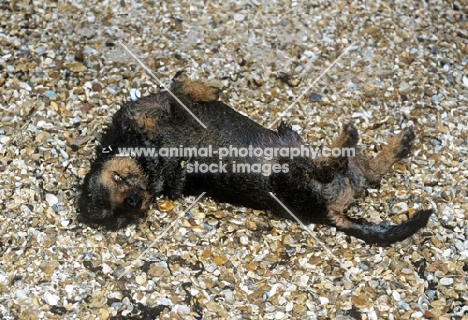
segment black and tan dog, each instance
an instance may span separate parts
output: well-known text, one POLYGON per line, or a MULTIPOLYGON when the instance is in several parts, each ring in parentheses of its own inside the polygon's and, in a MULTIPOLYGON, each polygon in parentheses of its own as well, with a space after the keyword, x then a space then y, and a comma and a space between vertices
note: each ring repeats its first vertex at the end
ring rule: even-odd
MULTIPOLYGON (((396 162, 408 156, 415 136, 412 128, 407 128, 389 139, 384 149, 371 160, 358 153, 353 157, 342 156, 313 159, 309 157, 278 157, 271 159, 253 156, 241 157, 230 156, 222 159, 229 169, 216 172, 195 172, 191 166, 196 163, 218 164, 218 156, 207 157, 179 155, 175 157, 149 156, 124 156, 116 153, 119 147, 145 147, 154 149, 188 147, 204 148, 210 146, 214 150, 225 147, 282 148, 300 147, 303 143, 298 134, 282 122, 275 132, 265 128, 217 100, 217 90, 199 81, 179 80, 170 89, 208 129, 203 128, 168 92, 161 92, 124 105, 115 115, 109 128, 105 131, 90 170, 86 176, 78 202, 80 222, 95 223, 113 228, 122 226, 145 214, 156 196, 165 195, 174 198, 189 194, 197 195, 204 191, 215 200, 272 212, 287 218, 292 218, 269 193, 273 192, 303 223, 328 224, 348 234, 377 245, 388 245, 407 238, 426 225, 432 210, 419 211, 402 224, 396 225, 385 223, 377 225, 348 217, 343 214, 356 197, 362 194, 366 187, 378 185, 381 178, 396 162), (251 165, 256 163, 270 168, 275 165, 281 169, 267 174, 259 172, 239 173, 232 170, 238 163, 251 165)), ((357 129, 349 122, 331 147, 338 148, 354 148, 358 140, 357 129)))

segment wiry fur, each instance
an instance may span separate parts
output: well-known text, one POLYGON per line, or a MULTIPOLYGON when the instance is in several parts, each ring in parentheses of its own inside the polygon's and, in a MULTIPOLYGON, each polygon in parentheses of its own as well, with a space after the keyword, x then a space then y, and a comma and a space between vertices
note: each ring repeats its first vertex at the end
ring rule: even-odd
MULTIPOLYGON (((268 193, 273 192, 302 222, 327 224, 369 243, 386 245, 405 239, 426 225, 432 210, 420 211, 399 226, 386 223, 376 225, 347 217, 343 214, 356 197, 362 194, 366 187, 378 185, 381 178, 395 163, 408 155, 415 136, 412 128, 407 128, 387 141, 387 146, 372 159, 366 159, 359 152, 356 157, 300 158, 279 158, 271 160, 252 157, 221 159, 230 167, 232 163, 276 163, 288 166, 289 172, 272 173, 268 176, 258 173, 198 173, 188 173, 186 169, 188 163, 218 163, 218 158, 146 157, 124 158, 114 155, 118 146, 156 147, 206 147, 210 144, 213 149, 230 146, 243 147, 300 147, 304 142, 288 125, 281 123, 276 131, 266 129, 216 99, 217 90, 199 81, 182 80, 174 83, 172 90, 181 101, 206 125, 206 130, 166 91, 125 104, 115 115, 112 123, 102 137, 101 146, 113 148, 114 153, 102 153, 101 147, 97 147, 97 155, 84 181, 83 190, 78 202, 81 221, 119 227, 144 214, 153 198, 162 194, 174 198, 191 194, 197 195, 204 191, 215 200, 269 211, 287 218, 292 218, 268 193)), ((348 123, 331 147, 355 147, 358 140, 358 133, 352 123, 348 123)))

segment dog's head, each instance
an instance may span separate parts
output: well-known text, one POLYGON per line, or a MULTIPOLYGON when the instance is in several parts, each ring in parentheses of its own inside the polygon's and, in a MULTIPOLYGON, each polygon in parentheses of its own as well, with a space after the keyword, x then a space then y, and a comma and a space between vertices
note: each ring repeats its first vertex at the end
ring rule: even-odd
POLYGON ((148 210, 152 199, 151 193, 148 189, 148 179, 138 162, 134 158, 114 156, 107 160, 94 162, 90 171, 85 178, 78 201, 78 206, 79 212, 78 221, 86 223, 95 223, 112 227, 118 227, 142 216, 148 210))

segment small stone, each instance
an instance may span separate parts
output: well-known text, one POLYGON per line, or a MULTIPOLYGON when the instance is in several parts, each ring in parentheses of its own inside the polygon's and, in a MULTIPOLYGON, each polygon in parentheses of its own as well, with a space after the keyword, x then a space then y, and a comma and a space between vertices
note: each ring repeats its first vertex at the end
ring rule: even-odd
POLYGON ((245 222, 245 227, 250 230, 255 230, 257 229, 257 225, 254 221, 247 219, 245 222))
POLYGON ((241 236, 239 239, 240 243, 244 245, 247 245, 249 242, 249 238, 246 236, 241 236))
POLYGON ((435 96, 434 94, 431 98, 434 103, 438 103, 441 97, 441 95, 437 94, 435 96))
POLYGON ((392 291, 392 296, 395 301, 399 301, 401 300, 401 296, 399 292, 395 290, 392 291))
POLYGON ((416 311, 411 314, 411 318, 418 319, 422 318, 423 317, 423 313, 420 311, 416 311))
POLYGON ((354 306, 358 308, 366 308, 371 306, 372 305, 372 301, 371 301, 366 297, 362 295, 360 296, 351 296, 351 301, 354 306))
POLYGON ((408 212, 408 206, 405 202, 401 202, 394 205, 393 205, 392 209, 392 213, 397 214, 402 214, 408 212))
POLYGON ((78 146, 78 147, 90 140, 92 138, 89 136, 80 136, 76 137, 72 137, 67 139, 68 144, 71 146, 78 146))
POLYGON ((112 269, 108 264, 104 263, 102 265, 102 270, 103 274, 110 274, 112 271, 112 269))
POLYGON ((370 263, 366 261, 361 261, 358 263, 358 267, 364 271, 368 271, 370 268, 370 263))
POLYGON ((58 199, 57 196, 56 196, 52 194, 48 193, 47 195, 46 193, 46 200, 50 206, 52 206, 58 203, 58 199))
POLYGON ((73 298, 72 297, 74 286, 71 284, 67 284, 65 287, 65 291, 67 294, 67 298, 69 299, 73 298))
POLYGON ((67 64, 64 66, 72 72, 85 72, 87 71, 87 67, 83 64, 80 62, 74 62, 67 64))
POLYGON ((137 284, 142 285, 146 284, 146 275, 144 274, 140 275, 139 275, 135 277, 135 280, 137 284))
POLYGON ((171 211, 174 207, 175 207, 173 203, 169 201, 165 201, 161 203, 158 203, 158 209, 163 212, 171 211))
POLYGON ((200 211, 195 211, 193 216, 194 218, 199 220, 204 219, 206 215, 205 214, 204 212, 200 211))
POLYGON ((139 99, 140 97, 141 99, 141 93, 139 89, 132 88, 130 91, 130 97, 132 101, 135 101, 139 99))
POLYGON ((4 145, 6 145, 6 144, 11 138, 8 136, 3 135, 1 136, 0 137, 0 143, 4 145))
POLYGON ((102 88, 101 84, 96 82, 97 83, 93 83, 92 85, 92 89, 94 92, 98 92, 102 90, 102 88))
POLYGON ((309 100, 313 102, 317 102, 321 100, 322 97, 323 96, 317 93, 312 93, 309 98, 309 100))
POLYGON ((107 89, 109 93, 114 95, 115 94, 116 94, 121 91, 121 88, 120 88, 115 85, 112 84, 108 86, 107 85, 107 89))
POLYGON ((217 257, 213 257, 213 262, 218 265, 222 265, 226 263, 228 260, 227 258, 220 256, 215 256, 217 257))
POLYGON ((53 100, 57 99, 58 95, 53 91, 51 90, 49 90, 45 92, 44 95, 48 98, 53 100))
POLYGON ((45 292, 43 296, 44 301, 49 305, 54 306, 58 304, 59 300, 59 296, 52 294, 48 292, 45 292))
POLYGON ((18 299, 22 299, 23 300, 28 299, 28 295, 29 291, 28 289, 20 289, 22 290, 17 290, 15 291, 15 295, 18 299))
POLYGON ((399 44, 403 42, 405 40, 401 38, 402 37, 397 36, 396 35, 394 39, 395 43, 399 44))
POLYGON ((463 85, 467 88, 468 88, 468 77, 467 76, 463 76, 462 81, 463 81, 463 85))
POLYGON ((401 93, 406 93, 408 90, 410 86, 409 86, 408 82, 404 81, 400 83, 399 88, 398 88, 401 93))
POLYGON ((210 273, 214 272, 217 268, 218 267, 214 264, 210 264, 205 267, 206 271, 210 273))
POLYGON ((452 285, 453 283, 453 278, 449 278, 445 277, 446 278, 441 278, 439 281, 440 284, 446 286, 452 285))
POLYGON ((147 274, 152 277, 160 277, 163 273, 164 275, 165 269, 158 265, 152 265, 148 271, 147 274))
POLYGON ((307 275, 302 275, 300 278, 299 286, 302 287, 306 287, 308 286, 309 276, 307 275))
POLYGON ((157 302, 158 305, 163 305, 168 306, 173 305, 172 301, 170 299, 166 298, 160 298, 157 302))
POLYGON ((303 54, 304 54, 304 56, 308 58, 312 58, 316 56, 315 55, 312 51, 308 50, 305 50, 303 54))
POLYGON ((108 319, 109 317, 109 311, 107 309, 103 308, 101 309, 100 310, 100 318, 103 319, 108 319))
POLYGON ((234 15, 234 20, 238 22, 240 22, 244 20, 245 19, 245 15, 241 13, 238 13, 234 15))
POLYGON ((234 300, 234 296, 232 291, 230 290, 224 290, 224 292, 223 290, 224 296, 226 300, 226 301, 231 302, 235 301, 234 300))
POLYGON ((60 210, 59 206, 57 204, 53 204, 55 205, 52 205, 52 208, 55 214, 58 214, 60 210))
POLYGON ((52 262, 48 263, 44 269, 44 272, 47 277, 53 276, 52 275, 55 269, 59 266, 59 262, 55 260, 56 261, 50 261, 52 262))
POLYGON ((20 88, 24 89, 28 91, 31 91, 32 88, 31 87, 28 83, 24 82, 21 82, 20 84, 20 88))
POLYGON ((413 274, 413 269, 411 268, 404 268, 401 270, 402 274, 409 275, 413 274))

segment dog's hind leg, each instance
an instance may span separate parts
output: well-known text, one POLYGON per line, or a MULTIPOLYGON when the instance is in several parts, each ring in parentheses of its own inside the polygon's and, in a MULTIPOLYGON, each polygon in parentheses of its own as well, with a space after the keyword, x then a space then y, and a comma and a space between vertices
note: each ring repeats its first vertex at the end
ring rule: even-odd
POLYGON ((389 171, 393 164, 403 159, 409 155, 415 136, 412 126, 404 129, 401 133, 389 138, 387 141, 387 145, 382 151, 369 161, 359 161, 358 165, 361 167, 366 178, 370 185, 378 185, 383 176, 389 171))
POLYGON ((337 172, 345 166, 348 158, 344 150, 355 148, 359 138, 358 136, 358 132, 353 123, 349 122, 343 127, 342 133, 337 137, 329 148, 330 153, 329 156, 323 156, 314 160, 314 178, 321 182, 326 183, 331 181, 337 172), (335 157, 332 153, 339 149, 339 155, 335 157))

